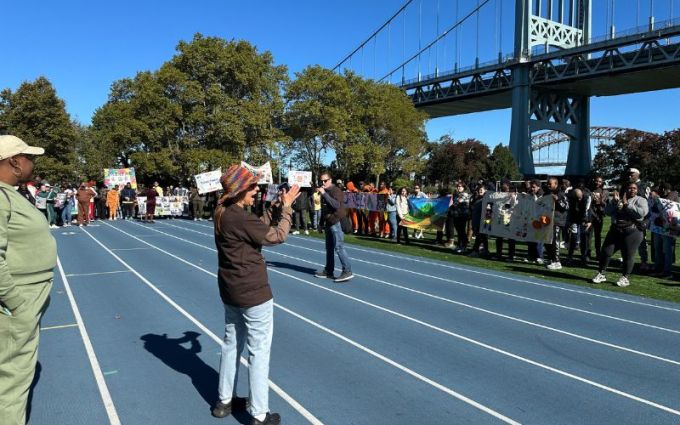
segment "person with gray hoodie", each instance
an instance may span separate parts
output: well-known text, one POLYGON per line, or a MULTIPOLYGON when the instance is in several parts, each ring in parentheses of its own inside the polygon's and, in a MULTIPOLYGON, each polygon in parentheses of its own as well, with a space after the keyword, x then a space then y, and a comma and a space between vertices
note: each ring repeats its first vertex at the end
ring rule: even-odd
POLYGON ((611 257, 615 251, 621 250, 623 261, 622 275, 615 284, 620 287, 626 287, 630 284, 629 277, 633 269, 635 255, 643 237, 644 220, 650 210, 646 199, 638 195, 638 186, 632 182, 627 185, 623 198, 615 191, 612 199, 607 202, 604 213, 612 217, 612 224, 605 238, 600 256, 598 274, 592 279, 592 283, 600 283, 606 281, 605 273, 611 257))

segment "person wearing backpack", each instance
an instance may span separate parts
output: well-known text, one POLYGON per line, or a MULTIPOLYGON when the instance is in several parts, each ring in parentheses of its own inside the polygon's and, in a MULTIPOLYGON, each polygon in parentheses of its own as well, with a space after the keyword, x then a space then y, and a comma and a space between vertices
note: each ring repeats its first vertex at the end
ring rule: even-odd
POLYGON ((33 172, 35 156, 44 154, 44 149, 30 146, 16 136, 4 135, 0 137, 0 216, 0 422, 4 425, 25 425, 28 396, 35 372, 39 339, 40 321, 49 303, 49 296, 52 285, 53 271, 57 261, 56 242, 50 232, 47 220, 28 200, 14 189, 18 185, 29 181, 33 172))

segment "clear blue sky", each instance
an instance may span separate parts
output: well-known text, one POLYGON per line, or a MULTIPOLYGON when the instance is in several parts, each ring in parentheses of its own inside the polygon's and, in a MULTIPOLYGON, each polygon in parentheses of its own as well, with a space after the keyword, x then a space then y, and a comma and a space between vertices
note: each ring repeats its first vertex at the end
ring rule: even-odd
MULTIPOLYGON (((89 123, 93 112, 106 101, 111 82, 121 78, 130 77, 140 70, 154 70, 171 57, 178 40, 189 40, 197 32, 212 36, 248 40, 262 50, 271 50, 277 63, 288 65, 291 74, 311 64, 332 67, 399 8, 403 0, 285 1, 198 0, 193 2, 172 0, 161 1, 119 0, 114 2, 25 0, 4 3, 0 74, 0 87, 14 90, 24 81, 31 81, 43 74, 53 83, 72 117, 83 123, 89 123)), ((591 124, 637 128, 649 131, 669 130, 680 126, 675 111, 680 100, 680 89, 666 91, 593 99, 591 124)), ((507 144, 510 127, 510 110, 505 110, 436 119, 428 122, 427 129, 430 140, 450 133, 455 139, 475 137, 492 146, 500 142, 507 144)), ((617 0, 615 20, 619 29, 629 28, 637 20, 645 20, 648 12, 642 11, 642 17, 636 16, 635 0, 617 0)), ((671 0, 657 2, 656 19, 668 19, 671 0)), ((596 10, 595 31, 602 32, 607 20, 606 10, 596 10)), ((440 0, 443 22, 445 10, 451 11, 455 0, 440 0)), ((469 29, 462 47, 467 51, 474 50, 469 29)), ((435 33, 433 22, 425 23, 424 39, 435 33)), ((438 0, 423 0, 423 9, 432 11, 438 0)), ((473 7, 477 0, 460 0, 460 9, 473 7)), ((500 44, 506 47, 511 41, 511 35, 505 34, 500 44)), ((674 0, 675 16, 680 15, 680 0, 674 0)), ((453 51, 441 51, 440 58, 453 57, 453 51)), ((513 0, 503 0, 506 10, 512 10, 513 0)), ((409 32, 410 45, 415 45, 416 35, 409 32)), ((415 11, 406 16, 416 21, 415 11)), ((493 57, 494 50, 483 49, 493 57)), ((606 2, 597 0, 600 8, 606 2)), ((441 22, 441 28, 452 24, 441 22)), ((408 24, 413 31, 417 24, 408 24)))

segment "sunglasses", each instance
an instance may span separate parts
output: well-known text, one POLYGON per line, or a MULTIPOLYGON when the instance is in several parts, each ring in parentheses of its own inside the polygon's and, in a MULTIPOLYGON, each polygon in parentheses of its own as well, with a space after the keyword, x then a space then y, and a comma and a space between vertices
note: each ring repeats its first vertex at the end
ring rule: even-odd
POLYGON ((330 178, 326 179, 321 179, 321 182, 324 183, 325 183, 331 180, 330 178))

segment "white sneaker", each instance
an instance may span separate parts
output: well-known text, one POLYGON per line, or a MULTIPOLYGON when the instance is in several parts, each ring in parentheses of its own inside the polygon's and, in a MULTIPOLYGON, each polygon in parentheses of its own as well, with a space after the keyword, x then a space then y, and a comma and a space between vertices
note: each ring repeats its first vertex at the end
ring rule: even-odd
POLYGON ((59 227, 57 226, 53 224, 54 225, 50 225, 50 228, 55 228, 59 227))
POLYGON ((552 262, 545 267, 550 270, 558 270, 562 269, 561 263, 559 262, 552 262))
POLYGON ((309 235, 309 231, 307 230, 305 230, 304 233, 305 235, 309 235))
POLYGON ((598 284, 606 281, 606 278, 604 274, 598 272, 598 273, 592 280, 593 283, 598 284))
POLYGON ((291 233, 291 234, 295 235, 299 235, 300 233, 300 232, 296 230, 291 233))
POLYGON ((623 276, 622 275, 616 283, 617 286, 622 287, 626 287, 630 285, 630 283, 627 277, 623 276))
POLYGON ((536 258, 536 263, 540 265, 543 265, 544 264, 544 260, 542 258, 538 258, 537 260, 536 258))

